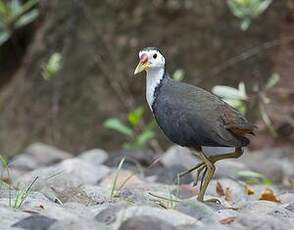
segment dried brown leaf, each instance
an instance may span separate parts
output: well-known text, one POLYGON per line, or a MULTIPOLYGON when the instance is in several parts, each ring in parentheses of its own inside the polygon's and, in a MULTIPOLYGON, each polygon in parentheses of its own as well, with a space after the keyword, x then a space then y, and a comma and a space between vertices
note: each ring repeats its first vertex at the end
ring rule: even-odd
POLYGON ((218 181, 217 180, 216 189, 216 193, 220 196, 224 196, 225 194, 224 190, 220 182, 218 181))
POLYGON ((230 188, 226 187, 224 194, 226 202, 227 201, 232 201, 232 190, 231 192, 230 188))
POLYGON ((280 201, 273 192, 270 188, 265 188, 261 193, 259 199, 260 200, 265 200, 275 202, 280 203, 280 201))
POLYGON ((251 195, 255 194, 255 190, 250 186, 246 184, 245 187, 245 192, 247 195, 251 195))
POLYGON ((221 224, 231 224, 233 222, 238 218, 235 217, 230 217, 223 219, 218 222, 221 224))

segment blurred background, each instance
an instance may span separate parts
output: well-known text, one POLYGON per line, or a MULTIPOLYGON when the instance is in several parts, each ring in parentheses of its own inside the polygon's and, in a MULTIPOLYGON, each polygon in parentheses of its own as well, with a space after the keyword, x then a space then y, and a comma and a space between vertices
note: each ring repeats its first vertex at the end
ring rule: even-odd
POLYGON ((293 146, 294 108, 294 0, 276 1, 272 0, 144 0, 140 1, 124 0, 82 0, 0 0, 0 150, 2 155, 9 157, 21 152, 28 145, 35 142, 42 142, 76 154, 84 150, 97 147, 112 151, 118 151, 122 149, 144 149, 160 152, 166 150, 171 143, 167 141, 155 124, 145 100, 145 80, 143 76, 134 78, 133 72, 138 60, 138 51, 147 46, 155 46, 160 48, 168 61, 168 70, 173 78, 200 86, 218 95, 246 115, 258 125, 258 131, 252 141, 251 149, 260 149, 281 146, 293 146))

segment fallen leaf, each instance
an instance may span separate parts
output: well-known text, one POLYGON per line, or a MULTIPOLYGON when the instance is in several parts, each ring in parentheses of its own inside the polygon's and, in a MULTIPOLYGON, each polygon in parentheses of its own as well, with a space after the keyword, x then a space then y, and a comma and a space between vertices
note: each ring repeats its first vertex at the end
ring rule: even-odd
POLYGON ((223 219, 218 222, 221 224, 231 224, 233 222, 238 218, 235 217, 230 217, 223 219))
POLYGON ((231 188, 226 187, 224 194, 226 202, 227 201, 232 201, 232 193, 230 189, 231 188))
POLYGON ((247 195, 251 195, 255 194, 255 190, 250 186, 246 184, 245 187, 245 192, 247 195))
POLYGON ((265 188, 261 193, 259 199, 260 200, 265 200, 275 202, 280 203, 280 201, 275 195, 271 189, 267 188, 265 188))
POLYGON ((225 194, 224 190, 220 182, 218 181, 217 180, 216 189, 216 193, 220 196, 224 196, 225 194))

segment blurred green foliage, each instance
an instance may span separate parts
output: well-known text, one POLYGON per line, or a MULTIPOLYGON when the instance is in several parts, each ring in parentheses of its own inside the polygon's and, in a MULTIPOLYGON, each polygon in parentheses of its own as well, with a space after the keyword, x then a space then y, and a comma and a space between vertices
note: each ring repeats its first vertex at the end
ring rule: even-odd
POLYGON ((4 44, 5 42, 9 40, 15 30, 19 28, 23 27, 35 21, 39 14, 39 10, 37 8, 33 8, 38 4, 38 0, 32 0, 26 1, 23 5, 20 0, 11 0, 6 3, 5 1, 1 0, 0 1, 0 46, 4 44))
POLYGON ((252 22, 252 20, 260 15, 268 8, 272 1, 273 0, 227 0, 227 3, 232 13, 237 17, 241 19, 241 21, 240 26, 242 30, 247 30, 252 22))
POLYGON ((47 64, 43 65, 42 70, 42 75, 45 80, 49 80, 56 75, 61 68, 62 66, 62 57, 60 53, 53 53, 49 58, 47 64))
POLYGON ((249 102, 253 102, 253 103, 257 104, 260 116, 272 135, 273 137, 277 137, 277 133, 271 121, 270 117, 265 108, 265 105, 270 103, 270 98, 266 96, 267 91, 275 87, 278 82, 280 78, 278 74, 274 72, 265 83, 261 87, 256 81, 253 87, 253 91, 252 95, 248 96, 246 90, 245 84, 242 82, 240 82, 238 88, 234 88, 229 86, 218 85, 213 87, 212 92, 216 95, 220 97, 224 101, 242 113, 246 113, 249 102))
POLYGON ((245 171, 240 171, 237 173, 239 177, 245 179, 247 184, 259 184, 261 183, 265 185, 270 185, 272 184, 272 180, 257 172, 248 170, 243 170, 245 171))
POLYGON ((125 136, 128 141, 124 143, 124 147, 128 149, 139 149, 145 147, 155 136, 155 130, 154 132, 155 123, 154 118, 146 124, 144 124, 143 119, 144 114, 145 110, 143 106, 139 106, 127 114, 127 119, 128 125, 120 119, 115 117, 111 117, 104 121, 103 125, 105 128, 112 129, 121 134, 125 136))

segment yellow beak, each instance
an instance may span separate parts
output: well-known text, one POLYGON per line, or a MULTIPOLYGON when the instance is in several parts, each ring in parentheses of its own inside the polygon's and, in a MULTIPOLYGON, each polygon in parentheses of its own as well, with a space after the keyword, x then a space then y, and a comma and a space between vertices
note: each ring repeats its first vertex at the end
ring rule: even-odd
POLYGON ((149 67, 149 65, 148 61, 144 63, 140 62, 139 63, 136 67, 135 72, 134 70, 134 75, 135 75, 145 70, 146 71, 149 67))

